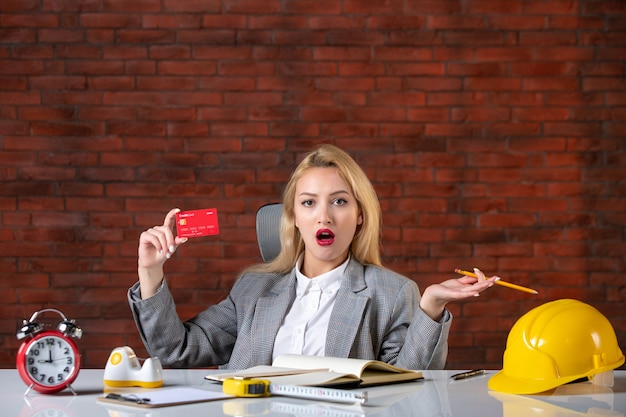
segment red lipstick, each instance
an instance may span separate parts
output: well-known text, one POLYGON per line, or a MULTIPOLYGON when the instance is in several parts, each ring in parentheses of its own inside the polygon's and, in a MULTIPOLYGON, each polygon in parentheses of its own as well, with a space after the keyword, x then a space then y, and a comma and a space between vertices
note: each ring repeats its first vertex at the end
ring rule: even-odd
POLYGON ((334 242, 335 235, 334 234, 330 229, 321 229, 317 231, 316 235, 317 243, 322 246, 325 246, 332 245, 334 242))

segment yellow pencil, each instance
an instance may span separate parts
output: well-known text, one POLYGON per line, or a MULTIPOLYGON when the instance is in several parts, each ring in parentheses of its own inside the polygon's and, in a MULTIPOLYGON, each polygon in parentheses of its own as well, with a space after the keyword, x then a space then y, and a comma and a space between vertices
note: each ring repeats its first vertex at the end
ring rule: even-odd
MULTIPOLYGON (((496 281, 495 280, 495 284, 499 285, 524 292, 532 294, 539 294, 536 290, 510 283, 500 280, 496 281)), ((455 269, 455 272, 459 274, 477 278, 476 274, 472 272, 466 271, 459 269, 455 269)))

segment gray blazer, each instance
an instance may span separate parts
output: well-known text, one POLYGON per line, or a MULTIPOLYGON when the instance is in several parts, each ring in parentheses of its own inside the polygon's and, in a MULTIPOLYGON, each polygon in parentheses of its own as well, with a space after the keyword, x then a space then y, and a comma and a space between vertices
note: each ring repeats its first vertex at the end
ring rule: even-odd
MULTIPOLYGON (((287 275, 246 273, 239 277, 227 298, 217 304, 211 306, 190 320, 183 322, 178 317, 174 301, 165 281, 157 294, 145 300, 140 299, 138 282, 128 291, 128 299, 141 337, 150 355, 157 356, 165 367, 200 367, 219 366, 232 369, 242 369, 261 364, 271 364, 274 341, 282 321, 295 298, 296 278, 293 271, 287 275)), ((435 322, 419 308, 420 293, 414 281, 389 270, 371 265, 365 266, 353 259, 349 263, 332 311, 326 338, 325 356, 376 359, 410 369, 443 369, 447 355, 447 339, 452 317, 446 309, 441 322, 435 322)))

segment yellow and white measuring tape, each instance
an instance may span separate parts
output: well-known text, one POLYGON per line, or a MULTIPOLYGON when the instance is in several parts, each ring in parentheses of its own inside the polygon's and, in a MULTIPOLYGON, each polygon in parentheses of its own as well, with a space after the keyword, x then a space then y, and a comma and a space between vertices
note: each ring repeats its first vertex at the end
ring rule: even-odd
POLYGON ((367 402, 367 391, 359 391, 309 386, 272 384, 269 380, 253 378, 229 378, 223 381, 223 392, 237 397, 265 397, 271 395, 285 396, 290 397, 322 400, 334 402, 349 403, 358 403, 363 404, 367 402))
POLYGON ((239 378, 229 378, 223 381, 223 392, 226 394, 233 395, 237 397, 262 397, 270 395, 270 380, 250 378, 249 379, 239 378))

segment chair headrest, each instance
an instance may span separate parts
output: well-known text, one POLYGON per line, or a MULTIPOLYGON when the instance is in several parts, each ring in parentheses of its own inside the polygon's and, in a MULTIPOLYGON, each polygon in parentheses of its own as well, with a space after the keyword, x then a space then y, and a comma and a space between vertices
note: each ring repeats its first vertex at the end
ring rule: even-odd
POLYGON ((280 224, 282 213, 282 203, 272 203, 261 206, 257 211, 256 216, 256 226, 257 240, 262 259, 266 262, 273 260, 279 253, 281 249, 280 236, 280 224))

